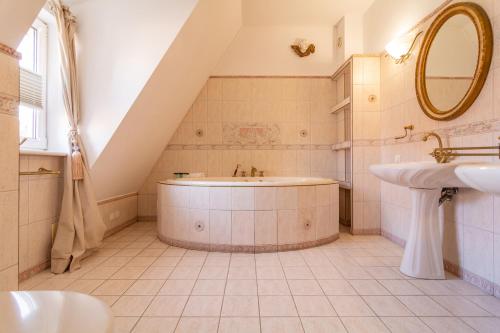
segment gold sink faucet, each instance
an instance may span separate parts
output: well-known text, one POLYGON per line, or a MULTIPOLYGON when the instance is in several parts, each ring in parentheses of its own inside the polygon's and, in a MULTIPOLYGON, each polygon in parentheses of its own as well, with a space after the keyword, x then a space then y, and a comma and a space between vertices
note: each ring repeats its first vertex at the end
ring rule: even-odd
POLYGON ((431 132, 424 134, 423 139, 421 140, 426 141, 432 136, 436 138, 438 142, 439 148, 435 148, 432 153, 429 154, 434 157, 436 159, 437 163, 447 163, 449 160, 449 155, 447 150, 443 148, 443 143, 441 138, 437 133, 433 132, 431 132))

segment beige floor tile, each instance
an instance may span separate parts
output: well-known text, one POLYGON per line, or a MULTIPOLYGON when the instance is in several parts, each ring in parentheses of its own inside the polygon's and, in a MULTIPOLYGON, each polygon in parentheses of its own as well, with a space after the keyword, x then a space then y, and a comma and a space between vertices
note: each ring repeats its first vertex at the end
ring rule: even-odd
POLYGON ((224 295, 225 286, 226 284, 226 280, 197 280, 191 293, 193 295, 224 295))
POLYGON ((122 296, 115 302, 111 308, 112 311, 115 316, 141 316, 149 305, 153 298, 152 296, 122 296))
POLYGON ((229 256, 208 256, 205 261, 204 266, 208 267, 209 266, 222 266, 229 267, 230 258, 230 254, 227 255, 229 256))
POLYGON ((370 308, 360 296, 328 296, 329 299, 335 310, 339 316, 361 316, 359 317, 368 316, 376 316, 370 308))
POLYGON ((334 266, 330 264, 329 265, 321 266, 309 266, 309 267, 313 274, 316 279, 342 279, 342 276, 334 266))
POLYGON ((432 333, 432 330, 424 323, 420 319, 416 317, 381 317, 381 319, 391 332, 414 333, 432 333))
POLYGON ((258 294, 263 296, 268 295, 279 295, 283 296, 292 294, 291 293, 288 284, 286 280, 257 280, 258 286, 258 294))
POLYGON ((170 275, 174 268, 170 267, 148 267, 144 273, 138 278, 141 279, 167 279, 170 275))
POLYGON ((347 332, 342 323, 340 319, 336 317, 302 317, 301 319, 302 323, 305 333, 347 333, 347 332))
POLYGON ((100 300, 109 306, 112 306, 120 297, 121 296, 117 296, 99 295, 91 295, 94 297, 100 300))
MULTIPOLYGON (((228 267, 226 266, 204 266, 201 270, 199 275, 199 279, 226 279, 228 274, 228 267)), ((191 257, 194 258, 198 258, 196 257, 191 257)))
POLYGON ((72 279, 56 279, 52 278, 52 279, 45 280, 38 284, 33 287, 32 290, 63 290, 75 281, 77 280, 72 279))
POLYGON ((228 295, 257 295, 257 280, 253 279, 251 280, 227 280, 226 286, 225 289, 225 294, 228 295))
POLYGON ((326 296, 293 296, 299 316, 332 316, 336 316, 336 313, 331 305, 328 300, 326 296))
POLYGON ((399 272, 395 272, 391 267, 365 267, 365 269, 373 278, 382 280, 383 279, 401 279, 403 278, 401 274, 399 272))
POLYGON ((157 257, 162 255, 165 250, 160 248, 149 248, 145 249, 138 254, 138 257, 157 257))
POLYGON ((299 318, 295 317, 265 317, 261 319, 261 333, 303 333, 304 331, 301 324, 299 318))
POLYGON ((181 259, 183 257, 171 256, 166 257, 164 256, 160 256, 162 257, 158 257, 152 264, 153 267, 175 267, 181 259))
POLYGON ((201 266, 185 266, 183 267, 176 267, 172 272, 169 278, 170 279, 196 279, 198 276, 201 269, 201 266))
POLYGON ((117 266, 114 266, 110 267, 97 267, 83 276, 82 279, 107 279, 120 269, 121 268, 117 266))
POLYGON ((187 251, 186 249, 174 247, 170 247, 166 249, 166 251, 161 255, 164 257, 172 257, 170 256, 176 257, 180 257, 184 255, 187 251))
POLYGON ((128 263, 134 257, 122 257, 115 256, 111 257, 99 265, 99 267, 122 267, 128 263))
POLYGON ((477 332, 458 318, 454 317, 421 317, 420 319, 436 333, 470 333, 477 332))
POLYGON ((187 250, 184 255, 186 257, 206 257, 208 256, 208 252, 207 251, 191 250, 187 250))
POLYGON ((216 333, 218 329, 219 319, 218 317, 210 317, 206 318, 200 317, 182 317, 179 322, 175 331, 177 333, 216 333))
POLYGON ((233 267, 254 267, 255 265, 255 256, 251 254, 242 254, 234 253, 236 254, 232 254, 230 261, 230 266, 233 267))
POLYGON ((465 298, 479 306, 485 310, 496 316, 500 316, 500 299, 496 297, 490 296, 466 296, 465 298))
POLYGON ((288 280, 289 287, 292 294, 293 295, 323 295, 323 291, 320 286, 316 281, 317 280, 288 280))
POLYGON ((347 280, 334 280, 328 279, 330 280, 318 280, 319 283, 323 291, 326 295, 357 295, 356 291, 354 289, 351 285, 347 280))
POLYGON ((230 266, 229 271, 227 277, 229 279, 255 279, 256 275, 256 271, 254 267, 252 266, 230 266))
POLYGON ((500 318, 492 317, 462 317, 461 319, 472 328, 481 333, 497 333, 500 329, 500 318))
POLYGON ((259 316, 259 311, 258 296, 228 296, 224 296, 224 297, 221 315, 224 317, 252 317, 259 316))
POLYGON ((392 295, 423 295, 423 293, 417 288, 406 280, 380 280, 379 283, 383 285, 392 295))
POLYGON ((455 292, 440 281, 438 280, 424 280, 412 279, 414 280, 409 280, 409 282, 416 286, 419 289, 425 293, 423 294, 430 295, 453 295, 456 293, 455 292))
POLYGON ((68 290, 82 293, 91 294, 96 288, 102 284, 105 280, 77 280, 75 281, 65 288, 65 290, 68 290))
POLYGON ((95 290, 94 290, 92 294, 95 295, 122 295, 134 282, 134 280, 107 280, 102 284, 95 290))
POLYGON ((373 317, 342 317, 341 319, 344 325, 349 333, 388 333, 390 332, 382 322, 379 318, 373 317))
POLYGON ((125 295, 156 295, 165 282, 165 280, 136 280, 132 286, 125 292, 125 295))
POLYGON ((267 316, 271 317, 276 316, 298 316, 295 305, 291 296, 259 296, 260 316, 267 316))
POLYGON ((156 259, 156 257, 150 257, 146 256, 140 257, 142 256, 138 256, 133 258, 126 264, 126 266, 135 267, 149 267, 156 259))
POLYGON ((374 280, 349 280, 349 282, 353 287, 359 295, 390 295, 389 291, 382 286, 378 281, 374 280))
POLYGON ((379 316, 413 316, 413 313, 402 303, 394 296, 363 296, 363 298, 373 311, 379 316))
POLYGON ((160 290, 158 295, 190 295, 196 281, 196 280, 192 279, 188 280, 172 280, 168 279, 164 284, 160 290))
POLYGON ((260 322, 259 318, 243 317, 224 317, 220 319, 219 328, 218 332, 221 333, 260 333, 260 322))
POLYGON ((177 317, 181 315, 185 305, 188 299, 188 296, 156 296, 151 303, 144 313, 144 316, 172 316, 177 317))
POLYGON ((139 317, 115 317, 113 323, 113 333, 127 333, 131 332, 132 329, 136 323, 138 321, 139 317))
POLYGON ((146 267, 134 267, 124 266, 111 276, 110 279, 137 279, 143 274, 146 269, 146 267))
POLYGON ((455 279, 453 280, 447 280, 443 281, 443 285, 444 283, 448 288, 452 290, 458 295, 487 295, 487 293, 483 291, 479 288, 466 281, 462 280, 455 279))
POLYGON ((203 266, 203 265, 205 261, 205 257, 197 256, 188 257, 190 256, 184 256, 179 262, 177 265, 178 266, 203 266))
POLYGON ((285 276, 283 270, 281 266, 264 266, 262 267, 257 267, 257 279, 285 279, 285 276))
POLYGON ((137 323, 134 328, 133 333, 173 333, 177 325, 179 318, 175 317, 141 317, 137 323))
POLYGON ((398 296, 398 299, 417 316, 451 316, 451 313, 444 308, 428 296, 398 296))
POLYGON ((126 248, 121 250, 115 253, 115 256, 123 256, 134 257, 138 255, 141 251, 143 249, 139 248, 126 248))
POLYGON ((293 266, 295 267, 283 267, 286 279, 314 279, 314 277, 311 271, 307 266, 303 267, 297 267, 293 266))
POLYGON ((182 315, 187 317, 190 316, 195 316, 199 317, 208 316, 220 316, 221 309, 223 298, 223 296, 190 296, 182 315))
POLYGON ((461 296, 432 296, 433 300, 435 301, 445 308, 455 316, 490 316, 491 314, 481 308, 472 302, 468 301, 468 300, 461 296))

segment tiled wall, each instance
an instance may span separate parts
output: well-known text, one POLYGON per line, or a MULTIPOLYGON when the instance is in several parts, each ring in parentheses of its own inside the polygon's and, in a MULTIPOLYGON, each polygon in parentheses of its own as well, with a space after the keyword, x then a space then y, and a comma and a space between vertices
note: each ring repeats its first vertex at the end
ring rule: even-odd
POLYGON ((335 91, 332 80, 328 77, 314 78, 299 77, 293 78, 229 78, 210 78, 196 100, 139 192, 139 216, 143 219, 153 219, 156 215, 156 181, 173 177, 172 173, 177 171, 194 172, 203 172, 209 176, 231 176, 236 165, 240 162, 243 170, 250 171, 251 166, 264 171, 266 176, 320 176, 336 178, 335 153, 330 149, 336 139, 334 117, 328 112, 335 102, 335 91))
MULTIPOLYGON (((495 49, 494 59, 485 85, 478 99, 465 114, 452 121, 437 122, 425 116, 418 105, 414 85, 416 54, 405 64, 397 65, 389 58, 381 57, 381 136, 382 140, 381 159, 383 163, 391 163, 396 160, 407 161, 433 160, 428 154, 438 145, 434 139, 425 143, 421 141, 422 133, 434 130, 444 137, 447 145, 456 146, 487 146, 499 144, 497 138, 500 134, 500 1, 478 1, 488 13, 494 27, 495 49), (414 124, 415 129, 411 138, 396 142, 392 138, 403 133, 403 125, 414 124)), ((465 278, 483 286, 493 292, 494 287, 492 283, 496 284, 496 295, 500 296, 500 209, 500 198, 469 189, 462 189, 451 204, 446 204, 442 209, 444 224, 444 259, 453 267, 461 269, 465 278)), ((381 189, 381 223, 383 232, 403 240, 407 237, 410 219, 410 195, 407 189, 382 182, 381 189)), ((470 160, 482 160, 498 163, 498 158, 466 158, 470 160)), ((431 23, 431 19, 418 28, 425 28, 431 23)))
POLYGON ((380 163, 380 147, 371 143, 377 142, 380 137, 380 58, 371 56, 354 56, 352 63, 353 70, 352 75, 352 138, 353 142, 352 157, 353 172, 352 183, 353 194, 352 223, 351 231, 355 234, 380 234, 380 181, 368 171, 368 167, 372 164, 380 163))
POLYGON ((19 202, 19 271, 21 280, 32 274, 49 267, 52 242, 52 228, 58 221, 63 191, 64 157, 58 156, 28 155, 21 155, 20 160, 20 171, 36 171, 40 168, 57 171, 61 171, 61 175, 38 175, 20 176, 19 202))
MULTIPOLYGON (((52 230, 58 221, 63 193, 64 182, 63 175, 66 157, 62 156, 34 155, 21 155, 20 160, 20 171, 35 171, 42 167, 49 170, 61 170, 61 175, 40 175, 20 176, 19 203, 19 279, 23 280, 40 271, 50 266, 50 258, 52 243, 52 230)), ((100 211, 107 228, 106 235, 109 235, 136 221, 137 215, 137 193, 104 200, 98 203, 100 211)))
POLYGON ((19 170, 18 161, 19 150, 18 146, 19 134, 18 110, 19 92, 19 71, 18 60, 13 54, 13 50, 0 44, 0 290, 16 290, 18 286, 18 184, 18 174, 19 170))

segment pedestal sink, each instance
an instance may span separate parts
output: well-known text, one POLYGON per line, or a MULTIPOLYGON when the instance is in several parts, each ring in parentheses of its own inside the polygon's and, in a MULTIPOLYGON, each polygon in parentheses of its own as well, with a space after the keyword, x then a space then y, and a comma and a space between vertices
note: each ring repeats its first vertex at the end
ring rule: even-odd
POLYGON ((445 279, 442 252, 442 236, 440 230, 438 208, 442 187, 468 187, 456 175, 454 170, 463 163, 451 163, 439 164, 435 162, 410 162, 406 163, 373 165, 369 168, 372 173, 382 180, 398 185, 410 188, 412 199, 412 213, 410 229, 400 269, 402 273, 411 277, 429 279, 445 279))
POLYGON ((479 191, 491 193, 498 195, 500 195, 500 164, 492 164, 476 164, 459 166, 455 171, 456 175, 466 184, 471 187, 479 191))

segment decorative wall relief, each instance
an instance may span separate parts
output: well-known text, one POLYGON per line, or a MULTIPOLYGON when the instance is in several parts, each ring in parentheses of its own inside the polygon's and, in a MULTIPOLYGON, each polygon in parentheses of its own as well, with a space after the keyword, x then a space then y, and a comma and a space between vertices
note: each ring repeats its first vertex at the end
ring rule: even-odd
POLYGON ((279 144, 281 143, 280 130, 278 124, 272 123, 261 123, 253 122, 235 123, 223 123, 223 144, 242 145, 258 145, 279 144))

